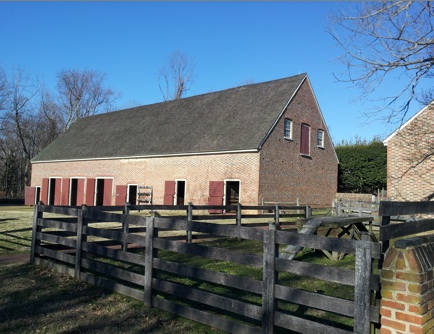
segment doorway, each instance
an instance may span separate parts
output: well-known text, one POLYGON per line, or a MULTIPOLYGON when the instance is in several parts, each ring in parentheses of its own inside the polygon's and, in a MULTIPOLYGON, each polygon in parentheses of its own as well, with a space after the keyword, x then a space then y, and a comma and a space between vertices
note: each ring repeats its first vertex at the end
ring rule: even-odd
POLYGON ((60 186, 58 190, 57 187, 59 182, 60 183, 57 178, 50 178, 49 181, 49 192, 48 205, 56 205, 56 197, 58 192, 60 192, 60 186))
POLYGON ((176 180, 176 201, 175 205, 184 205, 185 203, 185 184, 186 184, 185 180, 176 180))
POLYGON ((238 204, 240 199, 240 181, 231 181, 227 180, 226 182, 225 180, 225 205, 228 206, 233 206, 238 204))
POLYGON ((77 206, 77 196, 78 184, 78 180, 73 178, 71 179, 70 192, 70 206, 77 206))
POLYGON ((128 185, 128 195, 127 202, 131 204, 132 205, 136 205, 137 203, 137 189, 138 189, 137 185, 130 185, 132 184, 128 185))

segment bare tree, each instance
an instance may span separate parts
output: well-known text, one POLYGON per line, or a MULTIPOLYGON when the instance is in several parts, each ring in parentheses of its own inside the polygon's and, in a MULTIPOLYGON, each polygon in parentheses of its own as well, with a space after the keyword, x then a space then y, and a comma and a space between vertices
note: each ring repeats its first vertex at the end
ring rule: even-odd
POLYGON ((45 97, 46 108, 50 105, 51 111, 51 119, 57 117, 60 121, 62 125, 62 131, 66 130, 72 123, 81 118, 93 115, 98 113, 110 111, 114 102, 118 96, 112 89, 104 87, 105 75, 98 72, 87 70, 81 71, 68 69, 61 71, 58 75, 58 81, 57 85, 58 91, 58 101, 54 102, 47 94, 45 97))
POLYGON ((2 187, 8 196, 21 196, 24 189, 24 185, 29 184, 30 178, 31 166, 30 161, 38 152, 38 148, 35 144, 35 134, 41 131, 46 126, 38 127, 34 123, 39 120, 35 116, 36 105, 37 105, 36 99, 40 91, 40 85, 38 80, 26 74, 21 70, 17 70, 8 81, 5 76, 5 91, 8 92, 4 95, 2 116, 0 126, 0 161, 2 165, 2 187))
POLYGON ((350 12, 341 11, 333 16, 329 31, 339 46, 343 49, 344 53, 340 60, 347 68, 346 74, 338 76, 338 80, 352 83, 361 88, 363 99, 371 96, 380 85, 387 85, 388 80, 402 83, 400 89, 389 96, 382 96, 383 103, 377 110, 367 113, 368 119, 382 119, 390 123, 399 123, 403 121, 409 109, 410 103, 415 100, 426 104, 433 99, 434 90, 423 91, 420 87, 423 80, 432 78, 434 61, 434 8, 430 2, 408 1, 375 1, 352 4, 350 12))
POLYGON ((170 55, 166 63, 161 68, 159 72, 159 87, 165 101, 175 99, 179 99, 189 90, 194 78, 193 79, 195 63, 190 57, 179 51, 173 51, 170 55))

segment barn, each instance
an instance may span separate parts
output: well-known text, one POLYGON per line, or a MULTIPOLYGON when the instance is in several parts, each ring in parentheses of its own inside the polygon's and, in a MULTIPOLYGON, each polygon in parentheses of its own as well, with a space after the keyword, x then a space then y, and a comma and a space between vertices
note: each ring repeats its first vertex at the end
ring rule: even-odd
POLYGON ((338 161, 328 130, 311 85, 306 73, 267 82, 247 85, 210 93, 91 116, 77 121, 67 130, 32 160, 31 186, 26 189, 26 204, 31 205, 39 201, 51 205, 122 205, 127 201, 133 204, 152 204, 181 205, 190 202, 199 205, 223 205, 239 203, 246 205, 275 202, 284 203, 293 203, 298 199, 302 204, 330 206, 336 194, 338 161))

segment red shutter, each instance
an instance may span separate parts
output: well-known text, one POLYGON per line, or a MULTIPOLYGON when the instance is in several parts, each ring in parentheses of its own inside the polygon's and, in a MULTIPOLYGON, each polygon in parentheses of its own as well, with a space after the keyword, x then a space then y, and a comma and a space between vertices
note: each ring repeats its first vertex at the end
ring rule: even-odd
POLYGON ((300 149, 300 153, 306 155, 310 155, 310 129, 309 125, 305 124, 302 124, 301 127, 301 136, 300 149))
POLYGON ((127 198, 127 185, 117 185, 116 188, 115 201, 115 205, 118 206, 125 205, 127 198))
MULTIPOLYGON (((219 205, 219 206, 223 205, 224 187, 224 181, 210 181, 209 184, 209 192, 208 205, 219 205)), ((212 209, 214 210, 209 210, 209 213, 222 213, 222 210, 218 210, 212 209)))
POLYGON ((70 183, 70 179, 68 178, 62 180, 62 188, 61 197, 61 201, 60 205, 69 205, 69 195, 70 183))
POLYGON ((85 189, 84 184, 85 184, 85 180, 84 178, 81 178, 77 179, 77 205, 80 205, 85 204, 84 197, 85 193, 85 189))
POLYGON ((61 205, 61 195, 62 179, 60 178, 56 178, 55 181, 55 188, 54 201, 54 205, 61 205))
POLYGON ((176 182, 174 181, 165 181, 165 186, 164 201, 164 205, 172 205, 174 204, 174 200, 175 188, 176 182))
POLYGON ((85 204, 89 206, 93 206, 94 204, 95 186, 95 179, 93 178, 89 178, 87 179, 86 190, 86 199, 85 204))
POLYGON ((112 205, 113 185, 113 179, 104 179, 104 187, 103 204, 104 206, 108 206, 112 205))
POLYGON ((49 204, 48 203, 48 197, 49 183, 49 179, 47 178, 43 178, 42 181, 41 198, 42 203, 45 205, 49 204))
POLYGON ((25 189, 25 205, 30 206, 34 205, 35 203, 35 201, 36 187, 30 187, 26 186, 25 189))

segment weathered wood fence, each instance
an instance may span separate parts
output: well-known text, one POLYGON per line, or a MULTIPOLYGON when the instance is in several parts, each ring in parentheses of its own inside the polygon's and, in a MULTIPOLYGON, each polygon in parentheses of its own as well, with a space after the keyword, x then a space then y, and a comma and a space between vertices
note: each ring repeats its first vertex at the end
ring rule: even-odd
MULTIPOLYGON (((372 270, 374 260, 380 258, 380 244, 365 240, 337 239, 315 235, 305 235, 278 229, 275 223, 276 215, 271 212, 272 224, 256 227, 248 226, 248 215, 243 216, 231 225, 195 221, 191 209, 185 217, 144 217, 136 214, 104 212, 92 207, 63 207, 36 205, 35 210, 31 256, 32 263, 45 265, 83 280, 144 301, 148 306, 157 307, 228 332, 239 333, 272 333, 279 330, 287 330, 303 333, 369 333, 372 323, 379 323, 379 310, 373 300, 374 292, 379 290, 379 277, 372 270), (279 259, 279 248, 288 245, 297 245, 302 247, 354 254, 355 261, 354 270, 295 260, 279 259), (290 284, 301 277, 310 277, 313 282, 319 281, 334 286, 334 295, 327 295, 312 288, 295 288, 290 284), (187 231, 212 236, 205 242, 198 240, 185 241, 173 238, 174 234, 187 231), (326 314, 345 319, 343 323, 326 317, 326 314)), ((303 207, 296 207, 294 215, 304 216, 303 207)), ((274 207, 256 207, 257 210, 272 211, 274 207)))

